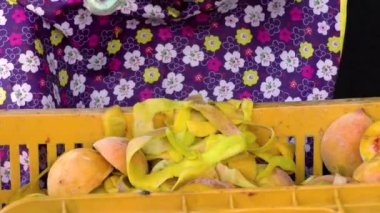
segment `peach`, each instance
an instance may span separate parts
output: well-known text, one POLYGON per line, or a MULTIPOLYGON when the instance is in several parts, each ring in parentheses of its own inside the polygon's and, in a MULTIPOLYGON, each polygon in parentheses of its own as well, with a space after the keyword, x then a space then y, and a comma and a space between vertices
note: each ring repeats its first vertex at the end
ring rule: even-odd
POLYGON ((48 195, 53 196, 67 196, 72 195, 87 194, 89 193, 102 184, 103 180, 112 172, 113 168, 97 151, 89 148, 77 148, 64 153, 56 160, 49 171, 47 181, 48 195))
POLYGON ((126 138, 118 137, 106 137, 95 142, 93 145, 96 150, 114 167, 118 170, 125 175, 127 175, 126 158, 127 140, 126 138))
POLYGON ((353 178, 359 182, 372 183, 380 182, 380 155, 375 156, 375 157, 368 161, 364 162, 354 171, 353 178))
POLYGON ((380 121, 376 121, 378 122, 375 122, 367 128, 364 134, 360 143, 360 152, 361 156, 364 161, 368 161, 376 155, 380 153, 380 121))
POLYGON ((371 118, 367 116, 363 109, 357 109, 359 110, 344 114, 331 123, 323 135, 321 143, 321 157, 328 170, 333 174, 339 173, 341 176, 351 177, 354 171, 362 162, 359 150, 360 141, 366 129, 370 126, 372 122, 371 118))
POLYGON ((311 177, 303 182, 302 185, 338 185, 350 183, 355 183, 357 182, 353 179, 349 177, 345 177, 338 175, 322 175, 324 176, 319 176, 311 177))

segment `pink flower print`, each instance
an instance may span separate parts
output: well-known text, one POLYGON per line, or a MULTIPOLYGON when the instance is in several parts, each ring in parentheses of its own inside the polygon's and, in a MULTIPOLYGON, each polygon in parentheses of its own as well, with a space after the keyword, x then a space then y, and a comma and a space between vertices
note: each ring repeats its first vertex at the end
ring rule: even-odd
POLYGON ((47 74, 51 73, 50 72, 49 66, 47 62, 43 62, 42 64, 42 68, 45 73, 47 74))
POLYGON ((16 33, 12 33, 9 37, 9 42, 11 46, 20 46, 22 43, 22 38, 21 34, 16 33))
POLYGON ((68 5, 78 5, 83 3, 83 1, 81 0, 67 0, 68 5))
POLYGON ((14 10, 14 11, 12 15, 13 20, 17 23, 20 23, 26 20, 26 18, 25 11, 22 9, 18 9, 14 10))
POLYGON ((203 10, 208 11, 212 10, 213 8, 214 10, 214 4, 210 3, 212 2, 206 2, 208 3, 204 4, 203 10))
POLYGON ((199 73, 195 75, 194 78, 195 82, 202 82, 204 78, 202 74, 200 73, 199 73))
POLYGON ((193 28, 189 26, 186 26, 182 28, 182 35, 185 36, 192 37, 192 36, 194 33, 194 28, 193 28))
POLYGON ((6 159, 4 158, 5 156, 5 152, 2 150, 0 150, 0 162, 3 162, 3 159, 6 159))
POLYGON ((254 55, 253 54, 253 50, 250 48, 246 48, 244 51, 244 55, 247 57, 254 55))
POLYGON ((239 96, 239 98, 240 100, 245 99, 252 99, 252 94, 247 91, 242 92, 239 96))
POLYGON ((147 46, 144 50, 145 54, 148 55, 152 55, 154 51, 154 50, 151 46, 147 46))
POLYGON ((289 87, 293 89, 295 89, 296 88, 298 84, 297 84, 296 80, 293 79, 293 80, 289 82, 289 87))
POLYGON ((310 65, 308 65, 304 66, 301 70, 302 76, 310 80, 312 78, 315 71, 310 65))
POLYGON ((39 82, 39 86, 42 88, 46 86, 46 80, 42 78, 41 78, 39 82))
POLYGON ((63 92, 62 94, 61 92, 61 101, 63 106, 67 106, 69 101, 69 99, 67 93, 63 92))
POLYGON ((142 90, 139 95, 140 97, 140 101, 143 101, 147 99, 152 98, 153 92, 153 91, 147 88, 143 90, 142 90))
POLYGON ((99 41, 99 37, 96 35, 95 34, 91 35, 88 39, 88 43, 89 47, 94 47, 98 45, 99 41))
POLYGON ((220 26, 218 22, 212 22, 211 24, 211 28, 216 29, 220 28, 218 27, 220 26))
POLYGON ((291 32, 286 28, 284 28, 280 30, 279 35, 279 39, 286 42, 289 42, 291 38, 291 32))
POLYGON ((60 48, 59 47, 56 51, 56 55, 62 57, 63 53, 63 50, 60 48))
POLYGON ((260 30, 258 34, 258 40, 263 44, 264 44, 270 41, 271 40, 269 32, 266 30, 260 30))
POLYGON ((108 68, 112 71, 118 71, 120 67, 121 63, 121 61, 119 59, 115 58, 113 58, 108 65, 108 68))
POLYGON ((207 22, 209 18, 209 16, 208 15, 204 13, 199 13, 201 14, 196 15, 196 21, 202 23, 203 22, 207 22))
POLYGON ((109 16, 98 16, 97 19, 98 19, 98 23, 101 25, 107 25, 109 22, 109 16))
POLYGON ((291 20, 294 21, 301 21, 302 19, 302 10, 297 7, 294 7, 290 12, 291 20))
POLYGON ((169 40, 172 36, 172 30, 171 32, 170 28, 167 27, 159 29, 159 33, 158 37, 159 36, 161 40, 165 41, 169 40))
POLYGON ((220 68, 222 63, 221 62, 218 58, 214 57, 210 59, 207 62, 207 66, 209 70, 217 72, 215 71, 218 71, 220 68))

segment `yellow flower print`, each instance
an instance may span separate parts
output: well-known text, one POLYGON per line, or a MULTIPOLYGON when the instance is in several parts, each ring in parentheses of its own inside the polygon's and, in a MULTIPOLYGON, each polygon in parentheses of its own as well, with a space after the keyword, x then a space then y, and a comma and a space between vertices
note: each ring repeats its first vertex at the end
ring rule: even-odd
POLYGON ((121 40, 113 40, 109 41, 107 46, 107 50, 109 54, 115 54, 120 51, 122 45, 120 41, 121 40))
POLYGON ((6 92, 1 86, 0 88, 0 105, 3 105, 4 101, 5 103, 6 97, 6 92))
POLYGON ((138 30, 136 35, 136 39, 138 43, 145 44, 151 41, 153 36, 153 35, 150 29, 144 28, 139 30, 138 30))
POLYGON ((17 4, 17 0, 5 0, 7 1, 9 5, 16 5, 17 4))
POLYGON ((42 43, 40 39, 35 39, 34 42, 35 48, 37 52, 41 55, 43 55, 44 51, 44 48, 42 43))
POLYGON ((252 35, 250 30, 248 29, 243 28, 238 30, 237 31, 237 32, 235 36, 235 38, 239 44, 245 45, 251 42, 253 36, 252 35))
POLYGON ((59 74, 59 81, 61 86, 64 87, 68 82, 68 75, 67 70, 63 69, 61 71, 60 69, 58 76, 59 74))
POLYGON ((160 76, 160 72, 159 74, 158 68, 154 67, 148 67, 150 68, 146 68, 144 72, 144 81, 148 83, 152 83, 156 82, 159 78, 160 76))
POLYGON ((251 69, 246 71, 245 71, 243 75, 243 80, 244 84, 248 86, 252 86, 256 84, 257 84, 259 78, 258 75, 257 71, 251 69))
POLYGON ((305 42, 304 42, 300 44, 300 48, 299 49, 300 53, 303 58, 307 59, 313 56, 314 50, 314 48, 313 48, 311 43, 305 42))
POLYGON ((218 50, 219 48, 220 50, 221 42, 218 36, 210 35, 208 36, 206 36, 205 39, 204 44, 207 50, 210 51, 214 52, 218 50))
POLYGON ((59 45, 61 43, 64 36, 60 30, 55 29, 51 31, 51 34, 50 39, 51 43, 55 46, 59 45))
POLYGON ((334 52, 332 53, 337 53, 341 51, 342 50, 342 46, 341 41, 339 37, 334 36, 329 38, 328 39, 328 44, 327 44, 329 51, 334 52))

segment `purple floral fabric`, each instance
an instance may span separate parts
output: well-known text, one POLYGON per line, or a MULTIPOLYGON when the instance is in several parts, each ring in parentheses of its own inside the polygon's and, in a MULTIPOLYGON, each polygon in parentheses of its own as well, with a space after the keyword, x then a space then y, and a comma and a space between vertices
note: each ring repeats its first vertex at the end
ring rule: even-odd
MULTIPOLYGON (((94 16, 84 8, 81 0, 0 0, 0 109, 42 108, 101 108, 116 104, 123 106, 130 106, 139 101, 156 97, 164 97, 174 99, 182 99, 194 94, 200 94, 206 100, 224 101, 233 98, 250 98, 257 102, 274 102, 320 100, 332 98, 340 57, 341 46, 339 0, 197 0, 193 2, 177 0, 126 0, 116 13, 109 16, 94 16)), ((6 183, 7 161, 8 157, 2 157, 2 182, 6 183)), ((20 156, 27 165, 27 153, 20 151, 20 156)), ((28 171, 28 166, 21 166, 21 171, 28 171)))

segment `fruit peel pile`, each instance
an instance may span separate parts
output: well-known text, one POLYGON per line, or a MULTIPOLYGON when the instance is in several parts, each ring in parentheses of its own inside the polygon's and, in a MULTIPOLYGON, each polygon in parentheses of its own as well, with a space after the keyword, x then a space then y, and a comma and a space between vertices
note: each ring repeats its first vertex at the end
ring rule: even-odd
MULTIPOLYGON (((138 190, 154 192, 189 191, 196 191, 231 188, 248 188, 286 186, 294 184, 289 175, 295 173, 294 148, 292 144, 278 141, 272 128, 258 125, 251 122, 253 106, 253 102, 247 99, 222 102, 204 102, 196 96, 185 101, 177 101, 159 98, 146 100, 133 106, 133 124, 128 126, 126 117, 119 106, 107 108, 103 116, 104 137, 94 142, 93 148, 79 148, 67 151, 60 156, 48 170, 47 195, 52 196, 67 196, 94 193, 113 193, 134 192, 138 190), (268 131, 271 135, 267 142, 262 145, 257 143, 253 128, 262 128, 268 131), (126 135, 132 135, 129 139, 126 135)), ((13 196, 11 200, 16 200, 28 194, 24 187, 20 192, 13 196)), ((28 196, 46 194, 42 192, 28 196)))

